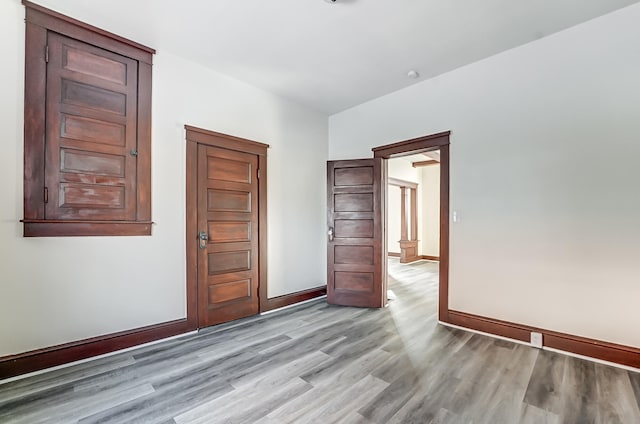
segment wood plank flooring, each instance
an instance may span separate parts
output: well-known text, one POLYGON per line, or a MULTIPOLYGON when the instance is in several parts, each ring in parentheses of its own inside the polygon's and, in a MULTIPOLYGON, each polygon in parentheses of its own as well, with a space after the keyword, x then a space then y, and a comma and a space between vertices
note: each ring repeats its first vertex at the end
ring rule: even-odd
POLYGON ((625 423, 640 423, 640 374, 437 325, 436 316, 437 288, 437 264, 427 261, 402 266, 395 257, 390 259, 390 287, 397 297, 382 311, 328 306, 323 299, 280 312, 209 328, 193 335, 17 381, 0 384, 0 423, 159 423, 163 424, 224 423, 333 423, 356 424, 387 423, 625 423))

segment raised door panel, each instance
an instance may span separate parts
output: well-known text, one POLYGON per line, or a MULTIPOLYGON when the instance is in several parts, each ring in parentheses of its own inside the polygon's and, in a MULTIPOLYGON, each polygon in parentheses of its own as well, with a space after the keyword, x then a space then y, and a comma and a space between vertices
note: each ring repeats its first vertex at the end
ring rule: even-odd
POLYGON ((339 305, 369 307, 383 307, 386 303, 386 274, 384 270, 384 252, 382 248, 384 214, 383 171, 381 159, 367 159, 365 160, 339 161, 329 162, 327 170, 328 222, 332 236, 328 242, 328 302, 339 305))
POLYGON ((208 253, 208 263, 209 275, 224 274, 232 272, 246 271, 250 271, 251 267, 251 250, 242 250, 240 251, 222 252, 208 253))
POLYGON ((209 293, 209 297, 208 301, 210 305, 222 304, 226 302, 233 301, 240 299, 249 299, 251 295, 251 279, 245 279, 243 280, 235 281, 214 285, 208 286, 209 293))
POLYGON ((136 219, 137 143, 137 81, 138 65, 136 61, 79 41, 49 32, 48 37, 49 61, 47 65, 47 93, 46 156, 45 183, 48 195, 45 211, 45 219, 98 220, 114 220, 131 221, 136 219))
POLYGON ((334 219, 335 233, 335 237, 340 238, 374 238, 374 219, 334 219))
POLYGON ((122 62, 72 46, 64 45, 63 64, 64 69, 77 72, 85 75, 94 77, 122 85, 126 85, 127 79, 127 66, 122 62))
POLYGON ((61 80, 61 87, 62 85, 60 100, 61 104, 65 106, 70 105, 79 107, 76 109, 67 109, 69 110, 90 109, 90 111, 104 112, 120 116, 126 115, 127 109, 127 95, 112 89, 103 88, 88 84, 81 83, 71 80, 75 75, 64 75, 61 80))
POLYGON ((251 242, 251 222, 208 222, 208 229, 209 239, 213 242, 219 243, 224 242, 251 242))
POLYGON ((374 273, 368 272, 359 272, 337 271, 335 274, 334 286, 336 290, 352 292, 356 294, 360 292, 371 294, 375 288, 374 279, 374 273))
POLYGON ((213 180, 234 182, 250 184, 251 182, 251 164, 241 161, 219 158, 214 159, 216 160, 209 160, 208 167, 209 178, 213 180))
POLYGON ((362 166, 364 167, 342 168, 334 169, 334 184, 336 187, 347 186, 374 185, 374 172, 373 167, 369 166, 362 166))
POLYGON ((374 198, 373 193, 338 193, 334 195, 333 202, 335 212, 373 212, 374 204, 374 198))
POLYGON ((107 122, 79 116, 62 114, 61 119, 61 138, 69 140, 80 140, 85 142, 98 143, 115 146, 124 147, 126 144, 126 128, 125 124, 107 122))
POLYGON ((62 148, 60 151, 60 170, 65 173, 88 174, 92 174, 96 176, 108 176, 120 178, 125 177, 125 171, 126 161, 124 157, 119 155, 107 154, 100 153, 82 150, 62 148))
POLYGON ((86 207, 107 209, 124 207, 124 188, 116 186, 106 186, 83 184, 78 184, 60 183, 59 200, 61 208, 82 208, 86 207))
POLYGON ((211 212, 244 212, 249 213, 251 210, 251 191, 242 191, 219 189, 210 189, 207 191, 208 199, 208 207, 211 212))
POLYGON ((203 327, 256 314, 259 306, 258 295, 258 186, 257 173, 258 159, 256 155, 199 145, 198 156, 198 220, 200 228, 206 229, 207 239, 204 248, 200 250, 198 266, 198 295, 199 325, 203 327))
POLYGON ((374 247, 372 246, 335 245, 334 250, 335 264, 350 264, 373 265, 374 261, 374 247))

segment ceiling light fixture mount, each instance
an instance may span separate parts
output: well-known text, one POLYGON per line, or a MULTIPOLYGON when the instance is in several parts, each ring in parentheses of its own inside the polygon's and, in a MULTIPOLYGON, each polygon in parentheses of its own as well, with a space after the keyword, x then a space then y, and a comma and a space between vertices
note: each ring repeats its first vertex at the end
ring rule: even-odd
POLYGON ((415 70, 409 70, 407 74, 407 78, 408 77, 412 79, 416 79, 420 77, 420 74, 415 70))

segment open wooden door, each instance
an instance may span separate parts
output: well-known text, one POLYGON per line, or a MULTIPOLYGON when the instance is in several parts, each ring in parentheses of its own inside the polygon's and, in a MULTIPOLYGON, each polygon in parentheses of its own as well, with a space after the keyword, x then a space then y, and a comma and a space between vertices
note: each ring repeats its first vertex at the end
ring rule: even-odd
POLYGON ((386 208, 385 201, 384 181, 386 170, 382 158, 340 161, 329 161, 327 166, 328 224, 328 266, 327 299, 330 304, 377 308, 386 306, 386 287, 387 271, 386 266, 385 215, 386 208))

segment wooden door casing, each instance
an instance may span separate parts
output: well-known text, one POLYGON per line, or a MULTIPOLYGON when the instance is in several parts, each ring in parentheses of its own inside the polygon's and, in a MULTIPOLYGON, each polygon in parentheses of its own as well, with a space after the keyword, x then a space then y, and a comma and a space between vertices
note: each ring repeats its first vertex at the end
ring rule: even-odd
POLYGON ((439 261, 438 316, 440 321, 451 323, 449 316, 449 304, 448 300, 449 290, 449 197, 450 171, 450 131, 438 133, 381 146, 372 149, 375 158, 387 159, 394 157, 403 156, 436 150, 440 150, 440 232, 439 261))
POLYGON ((259 209, 258 184, 258 155, 202 145, 198 145, 198 225, 199 231, 206 233, 206 241, 203 240, 198 253, 197 267, 198 281, 198 315, 199 327, 204 327, 256 314, 259 310, 259 251, 258 228, 259 209))
POLYGON ((153 49, 33 3, 23 0, 25 8, 24 73, 24 195, 23 236, 28 237, 151 235, 151 110, 153 49))
POLYGON ((386 248, 384 226, 384 215, 386 208, 383 186, 385 173, 384 165, 381 159, 360 159, 362 160, 329 161, 327 167, 327 202, 329 236, 327 252, 328 256, 327 297, 328 303, 340 305, 378 308, 386 306, 386 248))

